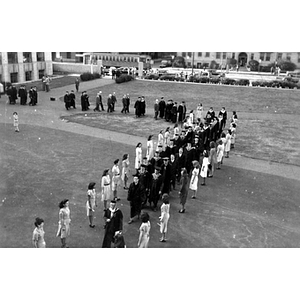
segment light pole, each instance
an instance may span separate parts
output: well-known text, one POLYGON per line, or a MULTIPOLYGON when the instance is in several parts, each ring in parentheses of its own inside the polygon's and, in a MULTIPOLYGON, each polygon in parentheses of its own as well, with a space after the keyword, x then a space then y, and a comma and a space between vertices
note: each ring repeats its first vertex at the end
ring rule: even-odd
POLYGON ((193 77, 194 67, 194 52, 192 52, 192 75, 193 77))

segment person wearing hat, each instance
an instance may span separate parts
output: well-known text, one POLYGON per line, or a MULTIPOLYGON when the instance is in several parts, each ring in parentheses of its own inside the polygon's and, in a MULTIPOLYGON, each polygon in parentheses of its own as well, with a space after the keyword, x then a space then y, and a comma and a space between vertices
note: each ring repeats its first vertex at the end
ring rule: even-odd
POLYGON ((115 200, 111 200, 109 208, 105 210, 104 214, 105 224, 106 222, 105 228, 105 232, 103 241, 102 246, 102 248, 111 248, 112 243, 114 243, 114 239, 116 234, 123 230, 123 215, 122 211, 118 208, 117 209, 117 204, 115 200))
POLYGON ((117 201, 121 200, 117 196, 117 190, 120 185, 121 177, 119 165, 119 159, 116 159, 114 162, 114 166, 112 168, 112 183, 113 199, 117 201))
POLYGON ((150 190, 149 199, 150 206, 155 212, 157 209, 157 204, 160 197, 161 193, 160 189, 162 184, 162 176, 160 172, 161 171, 161 167, 159 166, 155 166, 154 171, 153 175, 152 173, 152 178, 150 186, 150 190), (153 206, 152 208, 152 204, 153 202, 153 206))
POLYGON ((129 187, 127 199, 130 203, 130 219, 128 223, 129 224, 131 224, 136 216, 139 218, 141 212, 142 198, 142 193, 141 186, 139 182, 139 178, 138 174, 134 174, 136 175, 133 175, 133 181, 130 185, 129 187))
POLYGON ((168 195, 170 191, 171 173, 171 167, 169 163, 169 157, 164 157, 163 159, 163 163, 161 171, 162 177, 162 184, 160 189, 161 193, 162 194, 167 193, 168 195))
POLYGON ((87 198, 88 196, 86 204, 87 214, 89 221, 89 226, 92 228, 96 227, 93 225, 93 221, 94 217, 95 207, 97 207, 96 194, 95 185, 97 184, 94 182, 92 182, 88 185, 87 198))
POLYGON ((141 189, 142 208, 146 206, 147 204, 147 196, 149 191, 150 185, 150 175, 147 170, 147 167, 149 167, 145 164, 141 164, 140 170, 138 172, 139 178, 139 182, 141 189))
POLYGON ((189 188, 190 188, 193 192, 192 198, 195 199, 196 197, 196 193, 198 188, 198 184, 199 170, 200 172, 199 166, 199 162, 195 160, 192 163, 193 167, 191 179, 189 188))

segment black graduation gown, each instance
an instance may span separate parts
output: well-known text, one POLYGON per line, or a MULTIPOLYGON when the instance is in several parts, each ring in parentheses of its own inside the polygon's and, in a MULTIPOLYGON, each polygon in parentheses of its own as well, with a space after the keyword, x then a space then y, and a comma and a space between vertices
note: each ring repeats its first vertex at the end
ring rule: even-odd
POLYGON ((141 101, 137 100, 135 103, 134 107, 135 109, 135 115, 138 117, 142 116, 141 115, 141 101))
POLYGON ((141 187, 140 183, 136 184, 133 182, 132 182, 129 187, 127 200, 130 201, 130 217, 133 218, 134 216, 139 215, 141 211, 142 201, 142 194, 141 187))
POLYGON ((106 209, 104 213, 104 216, 105 220, 110 219, 110 222, 106 222, 105 229, 105 233, 103 241, 102 248, 111 248, 111 243, 114 242, 114 236, 116 231, 119 231, 123 229, 123 215, 120 209, 117 208, 113 214, 112 218, 110 209, 106 209))
POLYGON ((161 100, 159 103, 159 116, 160 118, 164 118, 164 116, 166 104, 164 100, 161 100))

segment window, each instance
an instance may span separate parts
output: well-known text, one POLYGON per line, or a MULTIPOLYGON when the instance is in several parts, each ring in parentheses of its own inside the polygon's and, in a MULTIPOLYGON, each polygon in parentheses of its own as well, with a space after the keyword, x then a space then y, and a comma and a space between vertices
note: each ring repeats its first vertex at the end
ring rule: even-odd
POLYGON ((198 52, 198 57, 202 57, 202 52, 198 52))
POLYGON ((18 82, 18 74, 16 71, 15 73, 11 73, 10 75, 11 83, 15 83, 18 82))
POLYGON ((227 57, 227 53, 225 52, 223 52, 223 57, 221 58, 226 59, 227 57))
POLYGON ((32 56, 31 52, 23 52, 23 61, 24 63, 28 63, 32 62, 32 56))
POLYGON ((65 58, 70 59, 72 58, 71 52, 67 52, 66 55, 67 57, 65 58))
POLYGON ((182 52, 182 57, 186 57, 186 52, 182 52))
POLYGON ((282 59, 282 53, 278 53, 277 55, 277 59, 280 60, 282 59))
POLYGON ((45 71, 46 70, 42 69, 40 70, 39 71, 39 79, 42 79, 43 75, 44 77, 45 72, 45 71))
POLYGON ((251 53, 250 58, 252 60, 254 60, 254 53, 251 53))
POLYGON ((206 52, 205 55, 205 57, 210 57, 210 52, 206 52))
POLYGON ((26 71, 25 74, 25 80, 28 81, 32 80, 32 71, 26 71))
POLYGON ((7 53, 8 59, 8 63, 10 64, 14 64, 18 63, 17 54, 17 52, 9 52, 7 53))
POLYGON ((264 54, 264 52, 260 52, 260 58, 259 59, 263 61, 264 61, 265 52, 264 54))
POLYGON ((232 55, 232 59, 235 59, 235 53, 233 51, 232 55))
POLYGON ((45 61, 44 54, 44 52, 37 52, 37 61, 45 61))
POLYGON ((221 57, 221 52, 216 52, 216 59, 220 59, 221 57))
POLYGON ((190 52, 188 52, 188 57, 191 58, 192 57, 192 53, 190 52))
POLYGON ((287 61, 291 61, 291 53, 287 53, 286 56, 287 61))
POLYGON ((266 61, 270 61, 270 58, 271 54, 272 53, 268 52, 266 54, 266 61))

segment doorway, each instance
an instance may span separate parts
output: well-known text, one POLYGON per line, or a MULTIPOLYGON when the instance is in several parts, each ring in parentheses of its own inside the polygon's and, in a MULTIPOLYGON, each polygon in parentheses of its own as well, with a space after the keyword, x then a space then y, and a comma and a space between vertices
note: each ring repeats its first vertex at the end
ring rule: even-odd
POLYGON ((245 67, 247 64, 247 57, 248 59, 247 53, 243 52, 241 52, 238 57, 238 63, 240 67, 245 67))

